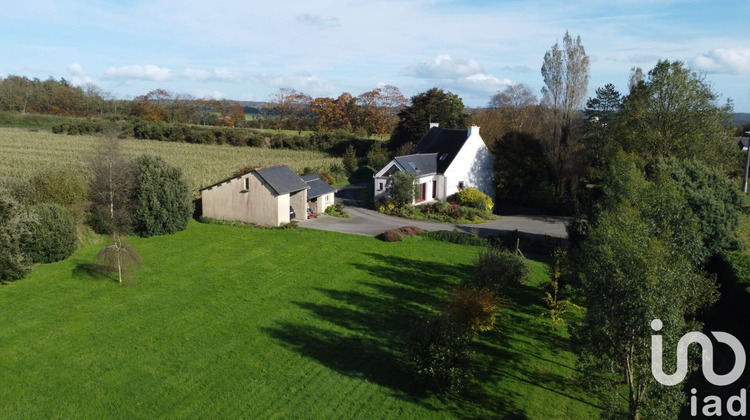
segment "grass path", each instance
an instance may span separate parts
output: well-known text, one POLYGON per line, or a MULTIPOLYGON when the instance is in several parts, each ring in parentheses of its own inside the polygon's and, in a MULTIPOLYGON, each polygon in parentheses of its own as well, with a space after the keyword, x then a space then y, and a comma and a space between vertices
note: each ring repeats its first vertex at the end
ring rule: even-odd
MULTIPOLYGON (((0 288, 0 402, 0 418, 234 418, 247 417, 280 418, 588 418, 597 412, 577 388, 572 355, 567 351, 563 331, 550 329, 546 320, 539 319, 538 290, 533 282, 520 290, 499 329, 476 343, 478 375, 465 396, 443 399, 420 394, 401 369, 402 337, 414 318, 439 309, 446 290, 466 276, 477 249, 414 237, 400 243, 384 243, 372 238, 303 229, 267 230, 192 223, 187 231, 170 236, 130 240, 145 260, 133 281, 122 286, 87 270, 98 245, 87 245, 66 261, 36 267, 29 277, 0 288)), ((534 261, 535 282, 539 282, 546 265, 534 261)))

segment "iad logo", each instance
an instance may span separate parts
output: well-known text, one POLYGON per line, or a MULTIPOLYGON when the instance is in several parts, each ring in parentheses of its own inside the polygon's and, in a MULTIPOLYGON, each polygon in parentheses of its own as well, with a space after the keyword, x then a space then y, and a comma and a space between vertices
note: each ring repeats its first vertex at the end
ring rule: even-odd
MULTIPOLYGON (((651 369, 655 379, 660 383, 667 386, 674 386, 683 381, 687 373, 688 345, 695 343, 701 345, 702 355, 702 369, 704 377, 712 384, 718 386, 725 386, 733 383, 738 380, 744 371, 746 363, 746 354, 742 345, 738 339, 732 335, 725 332, 713 331, 711 333, 718 342, 726 344, 731 348, 735 356, 735 365, 729 373, 722 375, 716 374, 713 367, 714 355, 713 346, 709 337, 699 332, 689 332, 681 337, 677 346, 677 365, 675 373, 668 375, 664 373, 662 358, 663 352, 661 335, 651 335, 652 364, 651 369)), ((727 402, 727 414, 734 416, 744 416, 746 411, 746 390, 742 389, 739 396, 730 397, 727 402), (734 409, 738 401, 740 405, 740 409, 734 409)), ((709 395, 704 398, 703 414, 707 416, 721 415, 721 398, 709 395)), ((697 390, 693 388, 691 400, 691 415, 697 416, 697 390)), ((651 323, 652 330, 659 332, 663 327, 662 320, 654 319, 651 323)))

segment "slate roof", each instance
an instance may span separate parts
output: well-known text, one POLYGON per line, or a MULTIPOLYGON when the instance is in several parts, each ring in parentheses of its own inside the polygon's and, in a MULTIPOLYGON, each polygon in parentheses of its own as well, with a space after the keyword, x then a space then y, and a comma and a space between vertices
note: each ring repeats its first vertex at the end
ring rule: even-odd
POLYGON ((310 188, 308 191, 308 199, 314 198, 330 193, 335 192, 335 189, 325 182, 321 180, 318 174, 313 174, 309 175, 305 175, 301 177, 307 184, 310 188))
POLYGON ((441 173, 445 172, 459 152, 468 138, 468 130, 446 129, 436 127, 432 127, 410 152, 411 155, 416 154, 437 154, 437 165, 436 172, 441 173))
POLYGON ((262 179, 279 195, 295 192, 310 188, 307 183, 286 165, 272 167, 259 169, 255 170, 262 179))
POLYGON ((428 154, 412 154, 404 156, 399 156, 394 158, 395 161, 408 172, 420 175, 425 175, 435 173, 437 172, 437 155, 433 152, 428 154))

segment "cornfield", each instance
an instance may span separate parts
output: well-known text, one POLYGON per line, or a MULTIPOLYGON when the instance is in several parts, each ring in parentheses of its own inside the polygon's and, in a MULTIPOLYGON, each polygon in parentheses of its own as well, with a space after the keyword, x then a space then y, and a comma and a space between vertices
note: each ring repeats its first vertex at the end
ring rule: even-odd
MULTIPOLYGON (((325 168, 335 163, 341 164, 341 159, 331 157, 321 152, 245 147, 206 145, 128 139, 122 141, 126 155, 134 157, 143 154, 159 155, 172 165, 182 169, 189 186, 194 191, 229 177, 238 169, 248 166, 269 166, 285 164, 298 172, 307 167, 317 169, 325 168)), ((102 137, 94 136, 70 136, 11 128, 0 128, 0 177, 12 177, 25 178, 42 169, 72 169, 87 172, 87 155, 91 154, 95 144, 102 137)))

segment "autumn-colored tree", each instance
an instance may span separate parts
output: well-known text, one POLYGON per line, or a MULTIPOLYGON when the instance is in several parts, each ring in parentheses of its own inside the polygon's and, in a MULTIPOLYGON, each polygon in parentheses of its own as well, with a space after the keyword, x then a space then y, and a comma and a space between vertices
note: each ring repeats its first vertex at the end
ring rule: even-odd
POLYGON ((316 131, 330 131, 341 130, 350 128, 349 119, 346 113, 346 107, 340 102, 329 97, 317 98, 311 102, 310 106, 315 122, 316 131))
POLYGON ((375 134, 383 136, 393 131, 398 121, 398 113, 408 102, 397 87, 389 85, 381 87, 362 94, 355 99, 359 110, 355 127, 363 129, 370 135, 375 134))
POLYGON ((157 89, 151 91, 144 95, 134 98, 134 110, 137 116, 156 122, 163 121, 168 121, 170 117, 166 107, 167 103, 171 102, 173 99, 171 94, 165 90, 161 89, 157 89))
POLYGON ((220 115, 215 120, 216 125, 232 127, 244 121, 245 119, 245 114, 241 105, 233 101, 224 100, 216 102, 217 106, 216 110, 220 115))
POLYGON ((290 129, 301 131, 310 118, 310 104, 313 100, 309 95, 302 93, 290 88, 280 88, 277 92, 272 95, 270 100, 269 107, 272 113, 276 114, 277 118, 274 121, 274 125, 277 130, 290 129))

